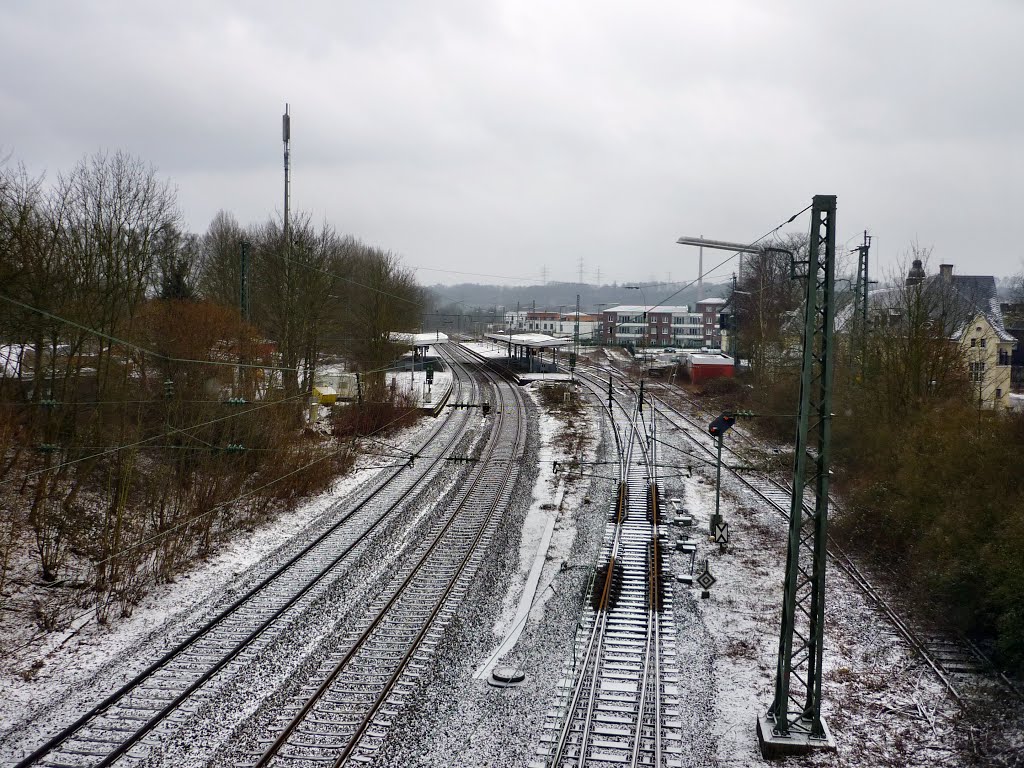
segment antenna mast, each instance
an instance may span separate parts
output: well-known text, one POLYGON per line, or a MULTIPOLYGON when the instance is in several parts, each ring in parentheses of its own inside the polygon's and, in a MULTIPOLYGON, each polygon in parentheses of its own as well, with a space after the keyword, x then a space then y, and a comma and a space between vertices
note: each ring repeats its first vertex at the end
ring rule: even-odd
POLYGON ((285 243, 289 242, 289 207, 290 185, 290 123, 289 106, 286 102, 286 110, 282 117, 282 135, 284 147, 284 207, 283 232, 285 239, 285 243))

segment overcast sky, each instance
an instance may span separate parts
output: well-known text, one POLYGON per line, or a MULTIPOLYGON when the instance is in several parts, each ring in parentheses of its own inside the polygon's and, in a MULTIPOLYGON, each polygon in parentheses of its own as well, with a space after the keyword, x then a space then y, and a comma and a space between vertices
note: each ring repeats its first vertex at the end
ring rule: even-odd
MULTIPOLYGON (((424 0, 420 2, 67 2, 4 0, 0 7, 0 152, 51 178, 94 151, 123 149, 149 162, 176 185, 185 225, 202 233, 218 209, 230 210, 245 225, 282 212, 281 114, 291 103, 293 207, 371 243, 395 251, 427 282, 493 281, 456 272, 530 279, 575 280, 582 256, 585 281, 682 280, 696 277, 696 251, 674 243, 682 233, 750 242, 809 204, 813 193, 838 195, 838 242, 845 252, 867 228, 874 236, 873 262, 883 273, 896 267, 914 241, 932 249, 931 269, 951 261, 961 273, 1007 275, 1021 271, 1024 247, 1011 227, 1024 207, 1024 4, 1021 0, 804 2, 800 0, 659 0, 610 3, 599 0, 424 0)), ((788 229, 808 230, 807 213, 788 229)))

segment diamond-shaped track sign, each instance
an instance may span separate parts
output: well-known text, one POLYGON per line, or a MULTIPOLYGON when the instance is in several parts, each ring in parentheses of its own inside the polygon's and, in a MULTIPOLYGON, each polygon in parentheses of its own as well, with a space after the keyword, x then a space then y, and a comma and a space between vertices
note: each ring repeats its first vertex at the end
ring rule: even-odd
POLYGON ((703 569, 696 580, 699 586, 705 591, 709 590, 712 585, 716 583, 717 579, 711 574, 708 565, 707 560, 705 560, 703 569))

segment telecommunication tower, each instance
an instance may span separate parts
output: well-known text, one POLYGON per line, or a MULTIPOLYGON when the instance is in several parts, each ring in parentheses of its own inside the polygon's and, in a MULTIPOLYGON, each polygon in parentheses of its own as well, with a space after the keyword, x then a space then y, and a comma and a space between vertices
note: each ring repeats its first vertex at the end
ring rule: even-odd
POLYGON ((284 198, 283 231, 286 243, 289 243, 290 168, 290 121, 289 106, 286 102, 286 107, 285 112, 282 117, 282 134, 284 149, 284 198))

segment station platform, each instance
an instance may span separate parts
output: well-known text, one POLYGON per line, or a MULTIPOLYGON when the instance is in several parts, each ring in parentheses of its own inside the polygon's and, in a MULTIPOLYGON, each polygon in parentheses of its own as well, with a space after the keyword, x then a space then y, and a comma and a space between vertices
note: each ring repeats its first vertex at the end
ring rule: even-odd
MULTIPOLYGON (((542 365, 533 357, 532 364, 537 370, 529 371, 528 367, 531 363, 531 358, 510 356, 506 336, 502 336, 502 343, 491 340, 459 343, 462 348, 481 360, 503 368, 520 385, 538 381, 555 382, 571 380, 570 375, 557 369, 556 365, 545 361, 542 365)), ((571 342, 558 341, 560 346, 571 342)))
POLYGON ((420 354, 413 356, 411 352, 404 356, 402 362, 404 370, 392 370, 385 373, 385 380, 389 386, 394 386, 397 391, 410 393, 417 404, 417 408, 432 415, 437 415, 446 403, 453 389, 453 378, 451 372, 430 345, 421 348, 420 354), (433 382, 428 384, 425 367, 428 363, 434 367, 433 382))

